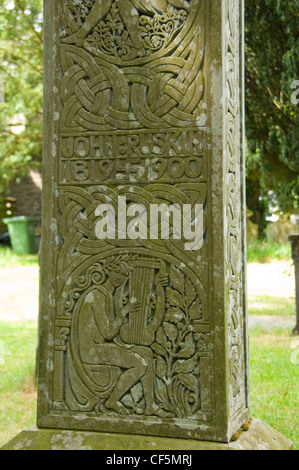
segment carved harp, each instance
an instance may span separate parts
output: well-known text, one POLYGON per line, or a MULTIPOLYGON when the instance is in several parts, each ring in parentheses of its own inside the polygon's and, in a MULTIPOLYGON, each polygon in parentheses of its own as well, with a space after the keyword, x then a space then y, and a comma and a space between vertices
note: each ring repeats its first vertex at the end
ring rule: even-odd
POLYGON ((154 342, 155 338, 155 332, 151 326, 153 323, 153 319, 149 324, 149 318, 151 314, 151 296, 154 286, 154 280, 158 270, 160 274, 166 274, 166 266, 164 262, 146 259, 146 260, 140 259, 134 262, 134 266, 132 272, 130 273, 129 288, 129 295, 131 300, 133 298, 141 302, 140 309, 136 312, 129 314, 129 323, 122 326, 120 331, 121 337, 125 343, 148 346, 154 342))

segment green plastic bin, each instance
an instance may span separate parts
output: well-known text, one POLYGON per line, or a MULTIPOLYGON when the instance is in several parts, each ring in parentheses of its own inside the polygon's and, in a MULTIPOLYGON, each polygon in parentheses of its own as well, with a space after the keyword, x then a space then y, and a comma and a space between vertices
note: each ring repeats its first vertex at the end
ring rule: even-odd
POLYGON ((4 223, 7 224, 11 242, 12 248, 15 253, 22 255, 28 255, 37 253, 37 246, 36 242, 35 233, 36 219, 32 217, 19 216, 21 217, 16 217, 3 219, 4 223))

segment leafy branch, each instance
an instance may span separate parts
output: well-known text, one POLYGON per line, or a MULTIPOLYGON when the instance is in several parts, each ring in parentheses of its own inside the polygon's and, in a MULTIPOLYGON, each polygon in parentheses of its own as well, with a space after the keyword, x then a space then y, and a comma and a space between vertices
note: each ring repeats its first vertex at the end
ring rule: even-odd
POLYGON ((166 288, 167 309, 163 324, 157 331, 156 340, 152 347, 156 354, 157 396, 160 406, 178 417, 187 417, 194 414, 199 405, 199 384, 198 380, 199 368, 199 357, 193 331, 193 321, 202 318, 202 306, 196 290, 192 282, 177 268, 171 265, 170 272, 170 286, 166 288))
POLYGON ((26 14, 25 9, 19 0, 15 0, 15 3, 19 8, 23 14, 31 30, 37 38, 42 47, 43 45, 43 37, 36 29, 33 22, 30 19, 29 15, 26 14))

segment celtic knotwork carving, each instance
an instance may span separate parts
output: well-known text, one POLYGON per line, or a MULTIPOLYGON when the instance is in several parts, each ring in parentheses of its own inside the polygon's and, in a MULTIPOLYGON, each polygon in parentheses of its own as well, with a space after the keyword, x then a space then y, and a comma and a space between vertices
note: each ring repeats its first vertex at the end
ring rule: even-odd
POLYGON ((188 268, 190 275, 199 290, 203 289, 199 279, 202 269, 200 262, 201 256, 198 252, 197 265, 193 264, 195 254, 184 249, 185 238, 183 236, 181 240, 165 239, 152 240, 150 236, 146 239, 134 240, 109 239, 105 240, 97 239, 95 233, 96 219, 96 210, 99 204, 110 202, 117 212, 119 196, 126 197, 128 206, 136 202, 143 205, 150 212, 150 205, 163 203, 174 204, 189 204, 204 203, 206 199, 206 184, 198 185, 187 184, 180 189, 164 184, 153 184, 144 188, 135 187, 133 192, 131 186, 124 186, 117 190, 104 186, 90 187, 88 191, 82 188, 65 187, 60 198, 61 215, 60 224, 60 234, 64 240, 59 259, 59 269, 61 281, 59 291, 61 296, 68 278, 68 273, 73 271, 76 277, 81 276, 76 270, 96 249, 104 257, 106 253, 119 247, 137 252, 144 250, 154 251, 166 257, 173 256, 188 268), (190 271, 189 265, 194 266, 190 271), (72 250, 68 249, 71 245, 72 250))
POLYGON ((197 25, 200 9, 196 0, 188 16, 186 10, 180 10, 168 5, 165 11, 157 12, 152 16, 143 15, 139 18, 141 23, 138 39, 142 42, 141 50, 158 51, 143 58, 133 57, 125 62, 122 58, 125 53, 129 54, 129 40, 125 33, 124 24, 116 6, 112 6, 104 23, 100 22, 86 39, 82 47, 78 48, 75 41, 62 38, 61 51, 61 63, 64 76, 61 85, 61 94, 64 106, 61 131, 68 132, 104 131, 118 129, 135 129, 148 128, 153 129, 175 127, 205 126, 205 118, 203 102, 204 92, 204 80, 203 76, 205 41, 204 28, 197 25), (109 38, 112 30, 118 38, 109 38), (120 56, 118 63, 114 56, 120 56), (179 39, 181 30, 183 38, 179 39))
POLYGON ((245 365, 244 336, 244 305, 242 279, 242 225, 240 205, 242 186, 240 174, 241 166, 241 154, 239 134, 241 130, 239 84, 240 80, 238 16, 238 12, 234 0, 226 0, 226 57, 226 146, 227 202, 226 211, 228 231, 227 246, 227 251, 226 255, 229 273, 228 280, 228 312, 230 359, 230 394, 231 412, 235 414, 244 404, 245 396, 244 389, 241 391, 241 383, 244 383, 245 365))

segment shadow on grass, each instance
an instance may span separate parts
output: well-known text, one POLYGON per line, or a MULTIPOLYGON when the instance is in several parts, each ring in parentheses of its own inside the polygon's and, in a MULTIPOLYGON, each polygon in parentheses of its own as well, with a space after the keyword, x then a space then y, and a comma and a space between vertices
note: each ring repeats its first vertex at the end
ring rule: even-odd
POLYGON ((296 310, 294 297, 287 298, 283 297, 269 296, 266 295, 262 296, 257 296, 249 295, 249 314, 260 315, 283 316, 290 316, 295 315, 296 310))

